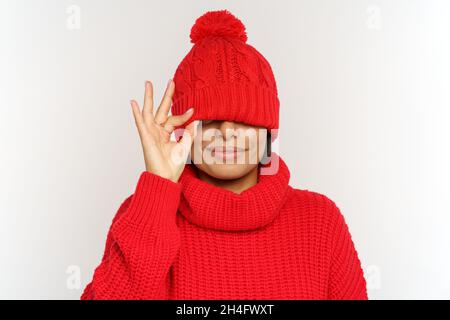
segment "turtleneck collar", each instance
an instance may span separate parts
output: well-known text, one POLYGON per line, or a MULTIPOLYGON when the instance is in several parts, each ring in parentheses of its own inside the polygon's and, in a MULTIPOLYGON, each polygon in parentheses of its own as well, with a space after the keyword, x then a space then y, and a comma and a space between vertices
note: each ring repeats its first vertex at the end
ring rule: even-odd
POLYGON ((264 226, 275 219, 286 200, 289 189, 290 172, 286 164, 279 155, 272 151, 269 163, 258 165, 258 183, 238 194, 226 189, 208 183, 198 178, 197 169, 193 163, 186 164, 179 181, 182 185, 182 193, 179 208, 180 213, 193 224, 206 228, 225 231, 240 231, 256 229, 264 226), (270 174, 261 174, 261 167, 270 167, 272 163, 279 168, 270 174))

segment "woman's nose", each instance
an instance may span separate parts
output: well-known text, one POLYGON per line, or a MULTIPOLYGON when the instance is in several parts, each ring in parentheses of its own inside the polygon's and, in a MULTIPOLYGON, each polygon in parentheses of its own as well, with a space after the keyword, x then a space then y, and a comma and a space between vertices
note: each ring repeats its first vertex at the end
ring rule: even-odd
POLYGON ((221 132, 223 137, 227 140, 233 137, 234 136, 236 136, 236 130, 234 122, 228 121, 222 121, 220 124, 219 129, 221 132))

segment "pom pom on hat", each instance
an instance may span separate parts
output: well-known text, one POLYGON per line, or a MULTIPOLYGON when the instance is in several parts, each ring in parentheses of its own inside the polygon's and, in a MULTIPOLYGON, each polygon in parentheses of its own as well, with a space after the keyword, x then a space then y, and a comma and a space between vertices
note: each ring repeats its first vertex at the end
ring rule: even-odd
POLYGON ((220 10, 216 11, 211 11, 207 12, 198 18, 197 19, 191 29, 190 38, 192 43, 196 43, 209 36, 227 37, 239 39, 245 43, 247 40, 247 36, 244 24, 230 12, 227 10, 220 10))

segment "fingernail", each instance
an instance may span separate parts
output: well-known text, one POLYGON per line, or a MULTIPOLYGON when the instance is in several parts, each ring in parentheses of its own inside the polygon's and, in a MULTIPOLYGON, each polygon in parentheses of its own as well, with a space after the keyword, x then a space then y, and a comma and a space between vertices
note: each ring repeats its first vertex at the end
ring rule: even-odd
POLYGON ((192 113, 193 112, 193 108, 189 108, 186 112, 187 113, 192 113))

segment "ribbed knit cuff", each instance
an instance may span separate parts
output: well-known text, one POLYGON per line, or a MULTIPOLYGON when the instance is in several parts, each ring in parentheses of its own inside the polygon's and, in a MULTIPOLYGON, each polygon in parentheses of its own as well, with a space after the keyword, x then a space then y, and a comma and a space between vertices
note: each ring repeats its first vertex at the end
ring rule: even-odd
POLYGON ((178 115, 182 114, 189 108, 194 106, 194 113, 191 118, 182 125, 175 128, 184 128, 191 122, 198 119, 204 120, 211 119, 216 119, 231 120, 236 122, 240 122, 256 126, 261 126, 270 129, 278 129, 279 125, 279 100, 277 94, 268 88, 248 83, 232 83, 226 84, 207 86, 193 91, 174 100, 172 107, 172 115, 178 115))
POLYGON ((164 229, 176 226, 175 222, 176 214, 180 200, 181 190, 181 183, 176 183, 170 180, 149 172, 143 171, 140 176, 134 193, 132 197, 130 205, 119 221, 117 221, 115 228, 118 232, 126 219, 126 224, 131 224, 140 229, 160 231, 164 229))

